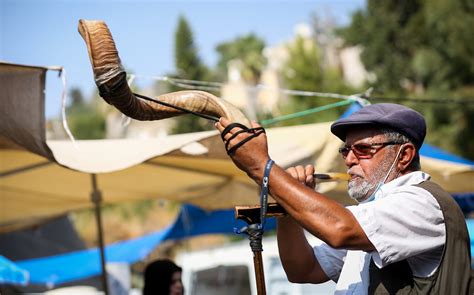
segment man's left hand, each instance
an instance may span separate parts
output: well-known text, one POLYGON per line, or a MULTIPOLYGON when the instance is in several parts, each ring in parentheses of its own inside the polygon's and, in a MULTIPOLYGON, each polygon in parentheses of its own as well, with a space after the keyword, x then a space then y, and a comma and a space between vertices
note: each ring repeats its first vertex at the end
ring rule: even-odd
MULTIPOLYGON (((262 178, 265 165, 269 157, 268 152, 267 137, 263 131, 261 134, 250 139, 235 150, 230 156, 236 166, 245 172, 256 181, 258 181, 262 178)), ((231 138, 233 135, 243 129, 238 127, 234 127, 229 132, 224 135, 224 142, 227 146, 228 150, 230 150, 241 142, 254 135, 254 133, 242 132, 231 138)), ((220 118, 215 126, 221 134, 224 130, 231 122, 224 118, 220 118)), ((257 122, 251 122, 251 128, 257 128, 261 127, 257 122)))

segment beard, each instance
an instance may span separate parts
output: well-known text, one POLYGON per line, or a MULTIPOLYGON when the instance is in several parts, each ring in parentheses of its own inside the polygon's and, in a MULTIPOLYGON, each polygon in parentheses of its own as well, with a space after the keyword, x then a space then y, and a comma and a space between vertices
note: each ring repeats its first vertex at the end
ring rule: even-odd
POLYGON ((378 169, 376 169, 372 175, 368 177, 365 176, 363 172, 355 172, 356 168, 351 168, 346 172, 357 177, 351 179, 348 184, 348 193, 350 197, 360 203, 367 199, 374 193, 376 188, 380 182, 384 180, 392 163, 387 159, 389 158, 384 158, 380 164, 378 169))

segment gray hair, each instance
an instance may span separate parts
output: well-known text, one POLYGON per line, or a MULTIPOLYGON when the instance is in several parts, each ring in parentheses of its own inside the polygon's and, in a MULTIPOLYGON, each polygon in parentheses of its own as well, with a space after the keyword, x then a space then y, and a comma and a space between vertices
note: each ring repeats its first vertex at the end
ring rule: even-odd
MULTIPOLYGON (((386 137, 387 141, 389 141, 401 143, 410 143, 414 145, 416 147, 412 141, 406 136, 392 129, 388 128, 380 128, 381 133, 386 137)), ((415 156, 410 164, 408 168, 412 170, 417 171, 421 169, 420 158, 418 149, 416 149, 416 152, 415 156)))

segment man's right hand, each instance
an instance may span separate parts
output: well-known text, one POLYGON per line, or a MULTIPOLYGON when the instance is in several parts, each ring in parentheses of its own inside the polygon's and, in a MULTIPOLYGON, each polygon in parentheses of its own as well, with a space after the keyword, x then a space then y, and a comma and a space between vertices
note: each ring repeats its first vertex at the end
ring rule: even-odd
POLYGON ((307 165, 305 166, 299 165, 297 166, 288 168, 286 171, 288 173, 295 179, 309 187, 313 189, 315 189, 316 183, 314 177, 315 169, 313 165, 307 165))

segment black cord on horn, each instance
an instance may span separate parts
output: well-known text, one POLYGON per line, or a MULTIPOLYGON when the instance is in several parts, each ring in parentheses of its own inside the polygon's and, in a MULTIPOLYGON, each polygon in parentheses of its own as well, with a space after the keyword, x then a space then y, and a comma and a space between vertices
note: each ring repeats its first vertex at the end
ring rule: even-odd
POLYGON ((214 116, 201 113, 193 111, 174 105, 145 96, 140 94, 134 93, 133 93, 135 96, 145 100, 154 102, 168 107, 172 108, 188 113, 198 116, 202 118, 210 120, 215 122, 219 121, 219 118, 214 116))

